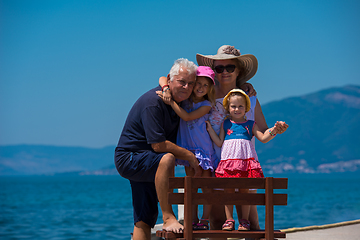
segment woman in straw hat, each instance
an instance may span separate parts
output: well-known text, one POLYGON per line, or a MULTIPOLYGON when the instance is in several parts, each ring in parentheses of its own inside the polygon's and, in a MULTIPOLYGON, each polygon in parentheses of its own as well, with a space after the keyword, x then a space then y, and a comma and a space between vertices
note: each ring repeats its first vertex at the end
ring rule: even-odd
MULTIPOLYGON (((209 120, 216 133, 219 135, 221 124, 227 115, 227 113, 223 106, 223 99, 229 91, 236 88, 240 88, 246 91, 253 90, 251 84, 247 83, 256 73, 258 65, 256 57, 250 54, 245 54, 241 55, 239 50, 232 46, 228 45, 223 45, 218 50, 216 55, 207 55, 197 54, 196 58, 199 66, 209 66, 214 70, 217 83, 215 87, 216 95, 216 102, 210 112, 209 120)), ((256 96, 250 96, 251 108, 246 115, 247 119, 251 120, 255 120, 261 131, 265 132, 268 128, 265 118, 262 112, 261 106, 256 96)), ((221 229, 223 223, 226 219, 224 211, 224 207, 218 206, 213 206, 210 219, 211 225, 211 229, 221 229)), ((255 205, 251 207, 250 214, 251 229, 259 229, 258 215, 256 206, 255 205)), ((279 122, 279 133, 283 133, 287 128, 287 124, 283 122, 279 122)), ((214 145, 214 147, 220 160, 220 148, 214 145)), ((236 209, 241 209, 240 207, 236 209)))

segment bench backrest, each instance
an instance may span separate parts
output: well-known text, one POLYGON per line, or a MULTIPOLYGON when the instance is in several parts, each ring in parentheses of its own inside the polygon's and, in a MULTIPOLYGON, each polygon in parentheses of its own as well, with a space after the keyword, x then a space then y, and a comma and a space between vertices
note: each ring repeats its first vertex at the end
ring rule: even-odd
POLYGON ((171 191, 168 195, 168 200, 169 204, 184 204, 184 239, 193 239, 191 213, 192 209, 191 205, 202 205, 206 204, 213 205, 265 205, 265 235, 266 239, 274 239, 274 227, 273 223, 274 215, 273 205, 287 205, 287 194, 274 194, 273 189, 287 189, 288 179, 286 178, 274 178, 270 177, 264 178, 208 178, 204 177, 198 178, 186 176, 187 177, 173 177, 169 179, 169 188, 174 189, 183 188, 185 193, 179 193, 171 191), (198 193, 197 188, 225 189, 226 188, 249 189, 265 189, 265 193, 228 193, 216 191, 212 193, 198 193))

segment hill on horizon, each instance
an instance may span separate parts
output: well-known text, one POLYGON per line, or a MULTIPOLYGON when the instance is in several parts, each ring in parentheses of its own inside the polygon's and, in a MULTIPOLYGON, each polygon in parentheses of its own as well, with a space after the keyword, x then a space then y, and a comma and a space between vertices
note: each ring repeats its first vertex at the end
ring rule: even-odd
MULTIPOLYGON (((276 136, 271 142, 264 144, 257 140, 256 147, 261 165, 266 173, 280 173, 297 172, 304 173, 356 171, 360 170, 360 135, 358 130, 360 126, 360 86, 348 85, 348 86, 331 88, 301 96, 288 98, 262 105, 262 109, 269 127, 271 127, 278 119, 286 122, 290 125, 286 133, 276 136)), ((102 148, 68 147, 33 145, 12 145, 10 146, 0 146, 0 175, 22 175, 68 173, 72 172, 86 174, 117 174, 113 161, 115 145, 102 148)))
POLYGON ((0 146, 0 175, 36 175, 60 173, 78 172, 89 171, 94 171, 109 166, 113 161, 114 151, 115 147, 110 146, 97 149, 93 148, 77 147, 47 146, 41 145, 14 145, 10 146, 0 146))
POLYGON ((288 171, 301 172, 354 171, 360 169, 360 135, 358 134, 360 126, 360 86, 348 85, 349 86, 331 88, 302 96, 289 98, 265 104, 262 108, 269 127, 273 125, 278 120, 285 120, 289 125, 288 130, 283 134, 276 137, 268 143, 264 144, 257 142, 256 147, 262 167, 275 172, 284 172, 288 171), (349 166, 344 165, 347 162, 349 166))

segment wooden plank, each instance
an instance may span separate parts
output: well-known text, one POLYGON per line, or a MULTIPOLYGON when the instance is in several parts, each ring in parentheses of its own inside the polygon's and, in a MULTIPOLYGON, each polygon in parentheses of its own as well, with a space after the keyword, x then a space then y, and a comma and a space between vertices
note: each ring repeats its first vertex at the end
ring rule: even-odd
POLYGON ((212 188, 236 188, 240 189, 244 188, 245 185, 247 189, 264 189, 265 187, 265 179, 261 178, 251 178, 253 179, 247 178, 218 178, 206 177, 208 178, 202 177, 204 178, 194 178, 194 185, 193 187, 199 188, 203 187, 212 188))
MULTIPOLYGON (((247 198, 251 202, 244 205, 265 205, 265 194, 258 194, 248 193, 250 194, 242 193, 220 193, 196 193, 193 198, 194 204, 203 205, 203 204, 220 205, 228 204, 239 205, 245 204, 240 202, 245 202, 247 198), (243 199, 245 195, 250 195, 249 197, 245 197, 245 200, 243 199)), ((168 204, 184 204, 184 193, 168 193, 168 204)), ((287 194, 274 194, 273 199, 275 205, 287 205, 287 194)))
MULTIPOLYGON (((193 187, 198 188, 204 187, 215 188, 237 188, 241 189, 244 185, 248 189, 265 189, 265 178, 222 178, 204 177, 199 178, 193 178, 193 187)), ((184 186, 184 177, 170 177, 169 180, 169 189, 181 188, 185 187, 184 186)), ((273 185, 274 189, 287 189, 288 185, 288 178, 274 178, 273 185)))
POLYGON ((268 177, 267 179, 266 177, 265 199, 265 238, 268 239, 274 239, 274 222, 273 224, 274 218, 274 210, 273 205, 274 207, 273 190, 273 182, 274 182, 272 177, 268 177))
POLYGON ((193 236, 192 231, 193 233, 192 226, 192 204, 193 206, 192 197, 192 184, 193 182, 191 177, 187 176, 185 179, 184 199, 184 238, 187 239, 193 239, 193 236))
MULTIPOLYGON (((211 236, 211 238, 264 238, 265 236, 265 232, 264 230, 256 231, 232 231, 212 230, 203 230, 201 231, 193 231, 193 237, 196 238, 204 238, 207 236, 211 236)), ((286 238, 286 234, 279 231, 274 231, 272 235, 276 238, 286 238)))
MULTIPOLYGON (((232 231, 212 230, 201 230, 197 231, 193 231, 193 237, 196 238, 204 238, 209 236, 210 233, 211 237, 218 238, 230 237, 231 238, 264 238, 265 236, 265 230, 249 231, 232 231)), ((177 234, 160 230, 156 231, 156 236, 170 239, 173 238, 182 238, 183 234, 181 233, 177 234)), ((286 233, 275 230, 274 233, 274 237, 277 238, 286 238, 286 233)))
MULTIPOLYGON (((243 193, 194 193, 193 196, 193 204, 201 205, 205 204, 216 205, 266 205, 265 194, 243 193)), ((274 194, 273 199, 273 205, 287 205, 287 194, 274 194)))
POLYGON ((184 179, 186 178, 182 177, 170 177, 169 180, 169 189, 185 188, 184 187, 184 179))

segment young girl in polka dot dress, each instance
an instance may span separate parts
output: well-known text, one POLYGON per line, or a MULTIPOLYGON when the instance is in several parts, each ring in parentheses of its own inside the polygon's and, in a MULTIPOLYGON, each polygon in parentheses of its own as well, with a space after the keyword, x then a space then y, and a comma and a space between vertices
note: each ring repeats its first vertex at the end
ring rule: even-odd
MULTIPOLYGON (((214 143, 221 148, 221 160, 215 172, 216 177, 227 178, 243 177, 252 178, 263 178, 264 175, 257 156, 254 145, 251 140, 254 135, 260 141, 265 143, 274 138, 278 130, 277 123, 271 128, 262 133, 254 121, 246 120, 245 114, 250 110, 250 100, 246 93, 239 89, 233 89, 224 97, 223 104, 225 110, 229 113, 229 117, 224 120, 219 135, 217 135, 209 122, 207 122, 207 129, 214 143)), ((239 215, 239 226, 238 230, 250 230, 250 224, 248 220, 250 207, 248 204, 242 207, 242 219, 239 215)), ((233 205, 225 205, 225 211, 227 220, 223 225, 222 230, 234 230, 235 222, 233 218, 233 205)), ((236 189, 227 189, 228 192, 234 192, 236 189)), ((248 189, 239 189, 243 192, 248 192, 248 189)))

